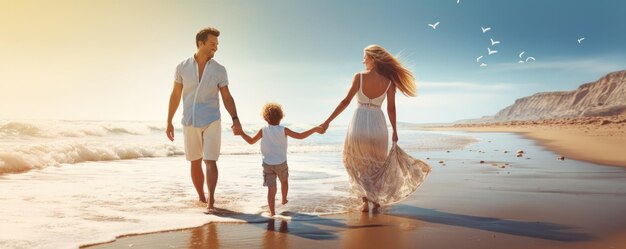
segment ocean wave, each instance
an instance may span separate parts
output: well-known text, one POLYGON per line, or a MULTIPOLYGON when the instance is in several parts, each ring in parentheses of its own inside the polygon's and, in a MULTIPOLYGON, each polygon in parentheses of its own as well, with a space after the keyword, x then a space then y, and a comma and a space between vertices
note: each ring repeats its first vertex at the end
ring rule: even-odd
POLYGON ((104 161, 134 159, 149 157, 165 157, 185 154, 183 150, 172 144, 163 143, 159 144, 149 144, 135 143, 123 144, 107 142, 82 142, 76 143, 62 142, 62 143, 30 145, 21 145, 11 148, 11 150, 0 150, 0 174, 13 173, 19 173, 35 169, 41 169, 50 166, 55 166, 63 164, 72 164, 90 161, 104 161))
MULTIPOLYGON (((158 133, 164 133, 166 129, 166 122, 162 122, 154 121, 150 122, 146 121, 79 121, 57 120, 6 120, 0 122, 0 137, 6 138, 11 137, 23 138, 26 137, 51 138, 66 137, 100 137, 116 135, 148 135, 158 133)), ((246 133, 253 134, 266 124, 260 123, 246 123, 242 125, 246 133)), ((303 131, 312 128, 314 125, 300 124, 288 124, 289 128, 296 131, 303 131)), ((231 123, 227 122, 222 122, 222 132, 232 132, 231 123)), ((174 122, 175 132, 182 133, 182 125, 174 122)))
MULTIPOLYGON (((2 148, 0 148, 0 174, 11 173, 20 173, 35 169, 41 169, 50 166, 57 166, 63 164, 73 164, 91 161, 105 161, 135 159, 149 157, 164 157, 184 155, 184 151, 182 147, 168 142, 158 143, 154 142, 136 143, 138 142, 129 143, 127 142, 123 143, 108 141, 63 141, 65 142, 47 143, 43 143, 35 145, 27 145, 23 144, 2 148)), ((321 152, 337 152, 341 151, 341 147, 337 145, 294 145, 289 147, 288 153, 295 154, 321 152)), ((236 144, 227 144, 222 146, 221 155, 261 155, 258 146, 240 146, 236 144)))
POLYGON ((0 123, 0 136, 5 137, 16 137, 20 138, 29 137, 52 138, 63 137, 100 137, 112 135, 144 135, 151 134, 156 132, 165 131, 165 125, 161 126, 149 123, 141 122, 120 122, 90 121, 5 121, 0 123))

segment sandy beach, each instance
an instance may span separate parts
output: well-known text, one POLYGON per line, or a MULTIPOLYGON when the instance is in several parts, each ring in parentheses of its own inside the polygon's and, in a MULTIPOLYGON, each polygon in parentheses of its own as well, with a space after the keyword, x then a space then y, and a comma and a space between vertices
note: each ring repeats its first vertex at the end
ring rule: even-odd
POLYGON ((571 159, 569 154, 563 162, 555 159, 560 154, 545 149, 544 144, 508 132, 494 132, 469 133, 481 141, 459 150, 425 152, 415 156, 426 159, 434 168, 426 182, 417 192, 401 203, 383 209, 375 213, 365 214, 355 210, 348 213, 318 216, 289 211, 288 206, 281 211, 284 218, 270 219, 254 214, 233 213, 226 210, 215 215, 243 220, 239 223, 211 223, 195 228, 139 235, 123 236, 111 243, 97 245, 93 248, 352 248, 626 248, 626 219, 623 215, 626 211, 626 188, 623 183, 626 178, 626 170, 620 167, 610 167, 571 159), (525 157, 516 157, 514 153, 502 153, 523 148, 525 157))
MULTIPOLYGON (((341 215, 337 215, 321 218, 308 222, 298 222, 279 220, 272 220, 262 223, 241 224, 213 223, 192 229, 123 237, 113 243, 100 245, 92 248, 581 248, 626 248, 626 231, 609 234, 602 240, 588 240, 584 236, 570 241, 552 241, 544 239, 538 233, 547 232, 541 229, 534 233, 517 235, 513 234, 503 234, 498 229, 507 230, 503 225, 510 225, 514 230, 516 225, 526 229, 542 228, 542 224, 538 225, 519 223, 504 224, 500 227, 496 226, 491 230, 480 230, 481 226, 490 224, 486 222, 479 222, 486 217, 466 217, 471 220, 464 224, 446 224, 446 218, 440 217, 441 224, 437 224, 437 220, 423 221, 424 217, 419 213, 405 216, 382 214, 369 215, 357 212, 341 215)), ((564 236, 579 236, 575 234, 564 234, 564 236)))
POLYGON ((537 141, 542 145, 562 156, 572 159, 597 163, 606 165, 626 167, 626 156, 623 151, 626 147, 626 116, 618 115, 620 116, 572 118, 544 120, 530 121, 519 121, 483 124, 459 124, 449 127, 442 127, 432 128, 432 130, 457 130, 477 132, 506 132, 517 133, 537 141))

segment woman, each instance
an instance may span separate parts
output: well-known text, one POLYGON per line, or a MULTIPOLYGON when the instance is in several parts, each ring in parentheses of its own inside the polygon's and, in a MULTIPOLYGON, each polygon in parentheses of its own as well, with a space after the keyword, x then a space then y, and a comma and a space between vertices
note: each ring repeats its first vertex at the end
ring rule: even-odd
POLYGON ((364 49, 363 61, 366 71, 355 74, 351 87, 347 95, 339 104, 331 115, 321 126, 326 129, 335 118, 348 106, 355 95, 357 95, 358 106, 349 126, 344 146, 343 158, 344 164, 350 177, 351 192, 362 198, 363 202, 362 211, 369 212, 369 201, 377 208, 382 204, 389 204, 401 201, 416 190, 423 181, 431 167, 422 161, 410 157, 396 145, 398 138, 396 124, 395 94, 397 89, 407 96, 415 97, 416 93, 415 79, 411 72, 383 48, 378 45, 370 45, 364 49), (393 132, 392 136, 393 146, 388 156, 388 131, 384 115, 380 107, 387 96, 387 111, 393 132))

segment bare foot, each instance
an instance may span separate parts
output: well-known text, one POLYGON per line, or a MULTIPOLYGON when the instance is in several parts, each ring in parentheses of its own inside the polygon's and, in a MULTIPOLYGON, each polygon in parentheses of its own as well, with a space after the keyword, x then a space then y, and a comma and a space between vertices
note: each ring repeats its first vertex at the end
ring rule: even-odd
MULTIPOLYGON (((214 209, 214 202, 215 202, 213 198, 211 198, 207 204, 207 208, 212 209, 214 209)), ((206 201, 205 202, 206 204, 206 201)))
POLYGON ((206 199, 203 195, 202 197, 199 197, 199 201, 203 203, 207 203, 206 199))
POLYGON ((213 214, 217 211, 213 208, 210 208, 206 207, 208 208, 203 212, 206 214, 213 214))
POLYGON ((269 215, 270 217, 274 217, 275 215, 275 213, 274 212, 270 212, 269 215))
POLYGON ((288 200, 287 199, 283 199, 282 201, 282 205, 284 205, 288 203, 288 200))
POLYGON ((369 206, 368 202, 364 202, 361 210, 363 212, 369 212, 369 206))

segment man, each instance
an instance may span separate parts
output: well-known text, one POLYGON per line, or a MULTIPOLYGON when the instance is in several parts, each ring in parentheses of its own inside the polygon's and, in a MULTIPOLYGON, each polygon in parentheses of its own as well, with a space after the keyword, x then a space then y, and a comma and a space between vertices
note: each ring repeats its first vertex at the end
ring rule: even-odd
POLYGON ((209 192, 207 207, 207 212, 214 212, 214 195, 218 177, 218 171, 216 163, 219 157, 221 141, 221 125, 219 101, 219 95, 221 94, 224 106, 233 120, 233 133, 241 131, 241 125, 237 116, 236 106, 228 88, 228 81, 225 68, 213 59, 217 50, 219 31, 214 28, 206 28, 199 31, 196 36, 197 51, 194 55, 178 64, 176 71, 174 85, 170 98, 166 134, 170 140, 174 142, 174 128, 172 124, 172 120, 180 102, 181 96, 183 100, 183 116, 182 120, 186 159, 191 162, 191 177, 201 202, 207 203, 204 193, 204 175, 201 167, 203 159, 206 166, 206 179, 209 192))

